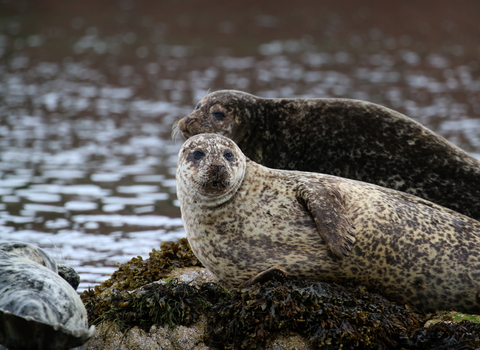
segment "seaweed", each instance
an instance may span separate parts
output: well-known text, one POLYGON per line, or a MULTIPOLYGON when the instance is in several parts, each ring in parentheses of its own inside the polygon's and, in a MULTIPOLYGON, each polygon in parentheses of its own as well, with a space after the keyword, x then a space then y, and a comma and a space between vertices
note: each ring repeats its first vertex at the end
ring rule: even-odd
POLYGON ((191 250, 188 242, 184 237, 177 242, 166 241, 161 243, 160 250, 153 249, 149 254, 149 258, 144 260, 141 256, 132 258, 129 262, 122 264, 118 264, 118 269, 112 274, 110 278, 99 285, 84 291, 80 296, 86 307, 90 323, 99 323, 97 319, 106 313, 112 313, 111 309, 116 309, 122 302, 127 303, 130 297, 128 292, 136 289, 148 284, 166 277, 173 268, 193 266, 202 266, 191 250))
POLYGON ((467 321, 463 321, 459 322, 443 322, 431 325, 427 328, 423 328, 417 329, 408 342, 406 342, 406 346, 412 350, 423 350, 446 349, 451 350, 476 349, 480 348, 480 324, 475 322, 467 321))
POLYGON ((447 315, 437 323, 423 328, 424 323, 433 316, 426 317, 389 301, 378 294, 370 293, 363 287, 350 287, 310 280, 290 280, 283 282, 273 281, 255 284, 247 288, 227 290, 217 283, 189 284, 168 276, 174 267, 202 266, 190 249, 187 240, 183 239, 179 243, 163 242, 160 251, 153 250, 148 259, 136 258, 125 264, 119 265, 119 270, 112 274, 111 278, 93 289, 89 289, 81 295, 88 312, 90 323, 115 322, 124 333, 135 325, 148 332, 153 325, 188 326, 200 320, 202 314, 206 320, 205 344, 215 349, 264 349, 279 335, 297 334, 307 338, 312 348, 333 349, 366 349, 377 348, 400 349, 474 349, 480 346, 480 324, 468 321, 452 322, 452 317, 447 315))
POLYGON ((380 346, 386 348, 396 348, 407 338, 411 329, 419 328, 423 317, 393 303, 378 295, 368 292, 362 287, 348 288, 316 281, 303 280, 301 281, 288 281, 283 284, 275 282, 253 286, 247 289, 232 291, 230 298, 222 299, 210 310, 211 317, 207 330, 208 338, 207 343, 212 347, 220 349, 238 349, 261 348, 267 346, 269 341, 280 334, 287 335, 293 332, 306 337, 314 348, 376 348, 380 346))
POLYGON ((131 292, 121 294, 117 294, 115 298, 110 299, 110 309, 95 319, 92 323, 97 324, 107 321, 114 321, 124 331, 135 326, 137 326, 148 332, 152 325, 188 325, 198 320, 199 316, 212 305, 211 302, 216 300, 210 296, 218 289, 224 289, 217 285, 210 283, 203 284, 201 289, 174 279, 165 283, 154 283, 150 284, 131 292))

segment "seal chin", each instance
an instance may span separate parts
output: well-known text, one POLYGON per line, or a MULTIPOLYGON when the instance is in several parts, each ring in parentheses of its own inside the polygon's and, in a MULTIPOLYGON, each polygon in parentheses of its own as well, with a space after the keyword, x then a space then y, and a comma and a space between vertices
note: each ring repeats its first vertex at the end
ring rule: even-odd
POLYGON ((210 180, 203 186, 202 187, 202 194, 206 196, 218 196, 227 193, 230 187, 230 182, 228 181, 224 181, 210 180))

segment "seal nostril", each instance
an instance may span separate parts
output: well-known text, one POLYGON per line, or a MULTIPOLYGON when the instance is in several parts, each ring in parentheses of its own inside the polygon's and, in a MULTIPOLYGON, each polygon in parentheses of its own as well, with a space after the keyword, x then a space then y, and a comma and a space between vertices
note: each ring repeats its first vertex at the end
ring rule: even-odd
POLYGON ((193 119, 194 118, 188 117, 187 116, 185 123, 185 124, 189 124, 193 119))
POLYGON ((217 172, 221 170, 224 166, 225 165, 221 165, 213 164, 212 167, 214 167, 217 172))

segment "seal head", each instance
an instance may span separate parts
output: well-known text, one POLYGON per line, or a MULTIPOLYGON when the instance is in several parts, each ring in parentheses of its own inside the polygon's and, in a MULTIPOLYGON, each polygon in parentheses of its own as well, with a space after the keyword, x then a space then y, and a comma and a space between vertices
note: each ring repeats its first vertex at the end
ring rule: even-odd
POLYGON ((192 113, 184 118, 176 122, 173 127, 173 138, 180 132, 187 138, 202 133, 217 133, 232 139, 237 143, 245 138, 246 135, 250 133, 249 120, 255 117, 258 112, 256 106, 257 97, 240 91, 230 90, 226 93, 222 91, 212 93, 208 95, 199 102, 192 113), (252 106, 255 108, 248 108, 252 106))
POLYGON ((210 206, 219 206, 233 197, 242 183, 246 167, 246 157, 238 157, 241 152, 237 145, 225 138, 217 139, 214 134, 205 135, 200 139, 193 139, 188 143, 189 147, 183 147, 180 151, 179 156, 182 166, 177 169, 177 178, 182 180, 181 183, 189 187, 183 190, 189 194, 189 200, 195 201, 201 205, 210 206), (211 142, 205 143, 204 140, 215 138, 216 142, 211 142))

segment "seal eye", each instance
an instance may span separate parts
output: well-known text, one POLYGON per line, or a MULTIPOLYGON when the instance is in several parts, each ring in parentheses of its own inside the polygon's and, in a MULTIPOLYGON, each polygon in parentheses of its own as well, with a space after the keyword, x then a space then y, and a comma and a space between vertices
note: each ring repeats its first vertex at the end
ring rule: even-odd
POLYGON ((204 152, 200 150, 197 150, 193 152, 193 157, 195 160, 199 160, 203 158, 204 156, 205 158, 205 154, 204 152))
POLYGON ((195 110, 197 110, 201 107, 201 103, 198 103, 195 108, 195 110))
POLYGON ((233 160, 234 158, 234 154, 230 151, 225 151, 224 154, 224 158, 228 160, 229 161, 233 160))
POLYGON ((213 113, 212 111, 212 115, 213 115, 215 119, 219 120, 223 120, 225 118, 225 114, 222 112, 218 111, 214 111, 213 113))

